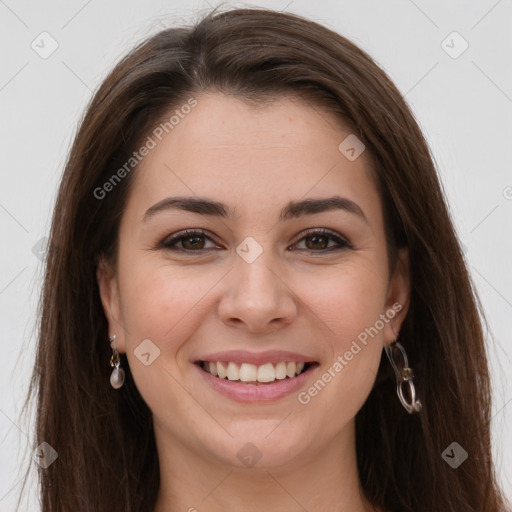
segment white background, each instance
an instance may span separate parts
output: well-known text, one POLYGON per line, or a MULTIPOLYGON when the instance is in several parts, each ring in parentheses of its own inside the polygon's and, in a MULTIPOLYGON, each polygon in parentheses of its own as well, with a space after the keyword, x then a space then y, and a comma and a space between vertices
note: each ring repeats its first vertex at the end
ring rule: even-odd
MULTIPOLYGON (((403 92, 431 145, 476 287, 480 294, 494 339, 489 345, 494 387, 493 443, 499 477, 508 495, 512 495, 512 383, 512 344, 510 332, 512 313, 512 164, 512 29, 512 6, 510 0, 456 1, 397 0, 387 1, 323 1, 279 0, 236 5, 268 7, 302 14, 341 33, 370 53, 403 92), (469 48, 455 60, 446 53, 440 44, 455 30, 469 43, 469 48)), ((215 3, 178 1, 138 0, 110 1, 86 0, 31 2, 23 0, 0 0, 1 65, 0 70, 0 184, 0 314, 0 512, 11 512, 21 488, 22 462, 33 426, 20 422, 19 415, 34 357, 36 305, 41 281, 41 265, 32 248, 48 233, 50 214, 66 155, 79 118, 91 95, 114 62, 138 41, 162 28, 192 20, 215 3), (30 46, 43 30, 49 32, 60 46, 48 59, 42 59, 30 46)), ((21 510, 37 510, 34 499, 21 510)), ((461 41, 449 41, 456 51, 461 41)))

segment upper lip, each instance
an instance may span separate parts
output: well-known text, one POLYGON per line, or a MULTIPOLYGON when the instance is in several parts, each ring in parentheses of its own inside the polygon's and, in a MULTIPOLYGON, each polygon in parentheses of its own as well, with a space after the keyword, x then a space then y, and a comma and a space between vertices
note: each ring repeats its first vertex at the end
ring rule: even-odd
POLYGON ((274 350, 256 353, 242 350, 227 351, 217 352, 202 356, 197 358, 193 363, 198 363, 202 361, 207 361, 216 362, 220 361, 225 362, 233 362, 237 364, 248 363, 258 365, 269 363, 276 364, 280 362, 315 362, 314 358, 301 354, 288 351, 278 350, 274 350))

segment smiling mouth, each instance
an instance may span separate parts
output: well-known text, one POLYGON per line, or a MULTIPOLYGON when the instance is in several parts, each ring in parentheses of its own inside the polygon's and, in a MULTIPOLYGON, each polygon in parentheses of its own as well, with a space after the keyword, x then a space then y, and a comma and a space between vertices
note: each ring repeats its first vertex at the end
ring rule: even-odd
POLYGON ((195 363, 204 371, 212 376, 221 380, 227 380, 234 383, 257 386, 273 384, 287 380, 291 380, 311 370, 320 364, 316 362, 281 362, 276 364, 268 363, 261 365, 257 365, 246 363, 238 364, 233 362, 219 361, 196 361, 195 363))

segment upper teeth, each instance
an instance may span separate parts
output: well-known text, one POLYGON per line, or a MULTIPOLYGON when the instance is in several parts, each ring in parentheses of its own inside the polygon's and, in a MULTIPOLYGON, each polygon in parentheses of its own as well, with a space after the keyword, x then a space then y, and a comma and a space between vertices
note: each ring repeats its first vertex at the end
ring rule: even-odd
POLYGON ((248 363, 239 364, 232 362, 227 363, 223 362, 203 362, 203 368, 213 375, 222 379, 227 378, 234 381, 239 380, 246 382, 253 382, 255 381, 264 383, 284 379, 288 376, 291 378, 299 374, 304 370, 305 362, 280 362, 275 365, 268 363, 259 366, 248 363))

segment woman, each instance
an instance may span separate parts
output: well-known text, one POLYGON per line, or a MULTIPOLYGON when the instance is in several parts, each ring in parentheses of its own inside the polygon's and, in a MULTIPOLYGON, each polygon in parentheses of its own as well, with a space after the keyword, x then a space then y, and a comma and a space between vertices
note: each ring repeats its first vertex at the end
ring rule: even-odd
POLYGON ((366 53, 338 34, 295 15, 265 10, 242 9, 210 14, 193 27, 164 30, 137 47, 116 66, 94 96, 75 139, 60 188, 52 225, 42 303, 39 347, 31 388, 38 395, 37 444, 59 454, 40 466, 42 511, 48 511, 285 510, 496 512, 504 507, 491 461, 489 375, 477 302, 426 142, 405 101, 390 80, 366 53))

